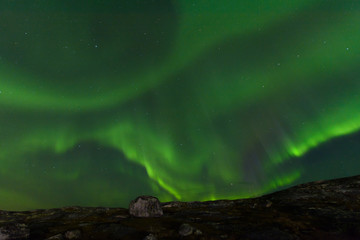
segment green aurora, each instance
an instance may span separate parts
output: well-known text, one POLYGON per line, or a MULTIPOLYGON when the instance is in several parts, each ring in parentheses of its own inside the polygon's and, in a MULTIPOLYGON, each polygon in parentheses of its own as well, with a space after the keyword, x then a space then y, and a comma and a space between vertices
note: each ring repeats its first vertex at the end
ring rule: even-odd
POLYGON ((179 200, 186 201, 243 198, 257 196, 306 181, 360 174, 360 135, 360 1, 354 0, 231 0, 227 1, 209 0, 138 0, 126 1, 2 0, 0 7, 0 208, 16 210, 57 207, 69 205, 126 207, 130 200, 139 195, 148 194, 159 197, 161 201, 179 200))

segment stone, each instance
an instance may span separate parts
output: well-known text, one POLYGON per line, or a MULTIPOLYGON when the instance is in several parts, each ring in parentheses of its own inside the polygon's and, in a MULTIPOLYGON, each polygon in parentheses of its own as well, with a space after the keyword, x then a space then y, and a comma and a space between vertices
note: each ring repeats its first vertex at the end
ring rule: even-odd
POLYGON ((146 236, 143 240, 157 240, 157 238, 154 234, 150 234, 146 236))
POLYGON ((65 232, 65 238, 71 240, 80 239, 81 237, 81 231, 79 230, 72 230, 65 232))
POLYGON ((0 231, 0 240, 7 240, 9 236, 10 235, 4 234, 0 231))
POLYGON ((131 201, 129 207, 129 212, 131 216, 140 217, 159 217, 163 215, 163 211, 160 204, 159 200, 155 197, 151 196, 141 196, 131 201))
POLYGON ((47 240, 64 240, 64 238, 62 234, 58 234, 53 236, 52 236, 46 239, 47 240))
POLYGON ((195 229, 190 225, 186 223, 185 223, 181 225, 179 229, 179 235, 184 237, 193 234, 193 233, 195 229))
POLYGON ((0 227, 0 240, 11 240, 24 239, 28 239, 30 234, 30 231, 27 225, 23 223, 16 223, 12 224, 8 224, 4 226, 0 227))
POLYGON ((272 206, 272 202, 268 200, 267 199, 266 207, 268 208, 272 206))

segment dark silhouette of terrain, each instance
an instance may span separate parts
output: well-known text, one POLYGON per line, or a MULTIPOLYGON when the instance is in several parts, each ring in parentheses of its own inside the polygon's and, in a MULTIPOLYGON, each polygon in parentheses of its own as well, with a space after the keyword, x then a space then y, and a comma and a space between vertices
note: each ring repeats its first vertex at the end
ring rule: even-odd
MULTIPOLYGON (((68 207, 52 209, 16 212, 12 211, 0 211, 0 240, 23 239, 102 239, 230 239, 257 239, 261 240, 272 239, 343 239, 341 240, 360 239, 360 176, 307 183, 257 198, 234 200, 224 200, 204 202, 174 202, 160 203, 160 210, 161 216, 153 217, 136 217, 129 214, 129 210, 124 208, 86 207, 68 207)), ((140 202, 144 203, 152 197, 145 197, 140 202)))

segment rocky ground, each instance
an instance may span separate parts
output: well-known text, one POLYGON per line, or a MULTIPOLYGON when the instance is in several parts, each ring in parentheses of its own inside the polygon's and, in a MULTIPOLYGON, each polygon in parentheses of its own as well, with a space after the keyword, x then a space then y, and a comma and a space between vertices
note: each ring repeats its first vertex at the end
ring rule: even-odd
POLYGON ((149 240, 160 239, 256 239, 260 240, 273 239, 343 239, 360 239, 360 176, 304 184, 258 198, 237 200, 226 200, 206 202, 179 202, 157 203, 153 198, 142 198, 140 202, 144 205, 150 199, 157 206, 151 205, 149 209, 157 212, 155 217, 150 217, 146 214, 142 217, 134 217, 140 211, 121 208, 106 208, 68 207, 52 209, 16 212, 12 211, 0 211, 0 240, 21 239, 52 240, 59 239, 145 239, 149 240))

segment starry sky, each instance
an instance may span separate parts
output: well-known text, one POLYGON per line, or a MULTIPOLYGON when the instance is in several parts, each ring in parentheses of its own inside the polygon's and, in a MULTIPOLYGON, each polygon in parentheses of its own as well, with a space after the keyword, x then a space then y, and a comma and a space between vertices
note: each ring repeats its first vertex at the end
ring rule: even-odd
POLYGON ((356 175, 360 173, 360 1, 356 0, 196 0, 106 0, 30 0, 1 0, 0 8, 0 209, 15 210, 58 207, 71 205, 92 206, 127 207, 131 199, 144 194, 156 196, 162 201, 178 200, 183 201, 247 198, 261 195, 308 181, 356 175))

